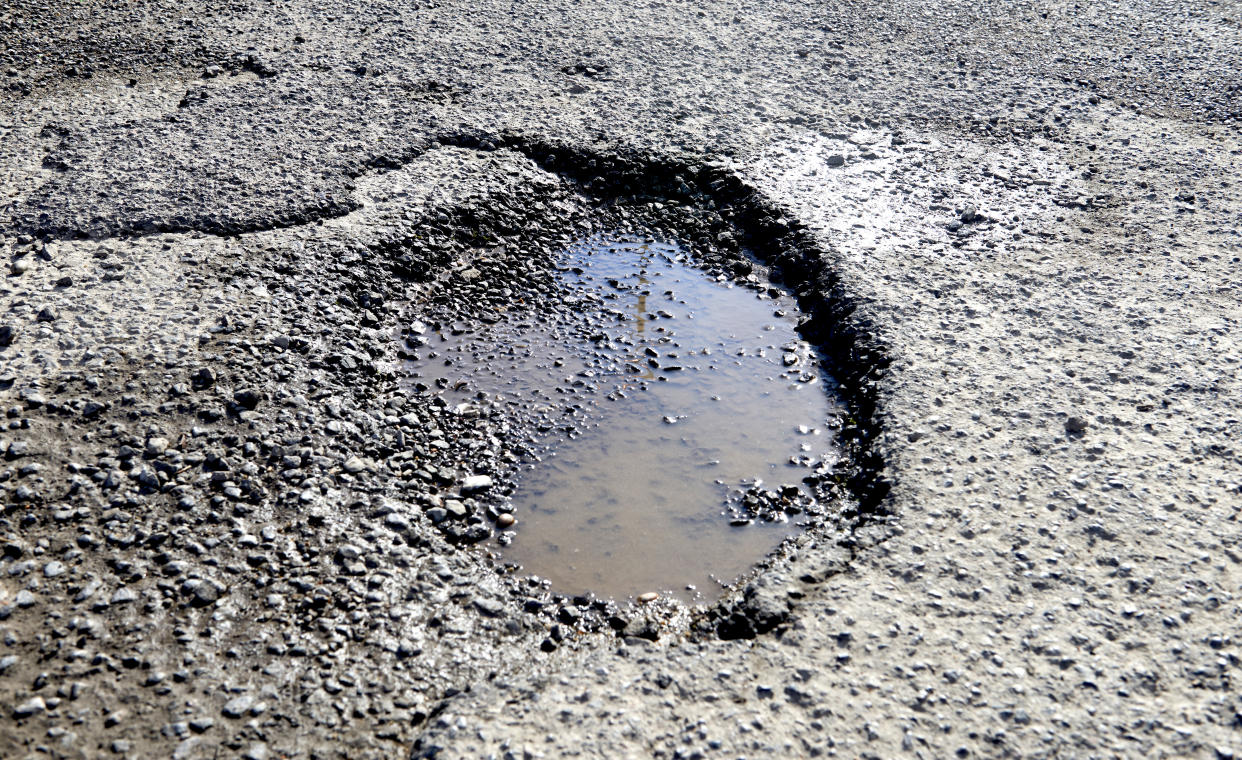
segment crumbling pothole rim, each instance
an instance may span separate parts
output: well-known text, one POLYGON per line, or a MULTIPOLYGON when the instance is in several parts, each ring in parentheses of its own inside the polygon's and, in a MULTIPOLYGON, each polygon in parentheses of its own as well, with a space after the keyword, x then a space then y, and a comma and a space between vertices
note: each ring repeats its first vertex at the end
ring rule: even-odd
POLYGON ((827 370, 836 379, 849 416, 838 435, 847 469, 841 485, 855 502, 852 533, 843 536, 827 531, 823 522, 789 539, 734 583, 734 591, 707 608, 695 628, 713 630, 722 638, 753 638, 787 623, 790 614, 765 615, 758 621, 744 609, 752 582, 770 572, 785 552, 800 540, 832 541, 850 557, 804 579, 818 584, 849 567, 856 549, 883 541, 888 532, 883 525, 893 517, 885 501, 892 487, 886 473, 887 464, 876 443, 881 429, 879 384, 891 364, 889 351, 874 320, 866 313, 864 300, 851 293, 831 266, 835 256, 804 226, 726 167, 656 156, 631 149, 605 152, 506 133, 495 135, 468 132, 439 136, 434 144, 485 151, 503 148, 523 154, 542 168, 573 183, 585 195, 607 204, 634 199, 691 203, 708 198, 737 235, 742 247, 773 271, 772 282, 791 290, 804 317, 796 329, 826 358, 827 370), (750 623, 738 626, 739 615, 750 623))

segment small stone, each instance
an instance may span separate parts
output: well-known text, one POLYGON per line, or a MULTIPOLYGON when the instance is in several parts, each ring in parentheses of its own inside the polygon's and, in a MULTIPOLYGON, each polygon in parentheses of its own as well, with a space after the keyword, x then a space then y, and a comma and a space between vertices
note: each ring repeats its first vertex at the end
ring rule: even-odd
POLYGON ((152 437, 147 440, 145 448, 146 455, 152 457, 157 457, 163 455, 165 451, 169 448, 169 442, 166 438, 160 437, 152 437))
POLYGON ((653 602, 659 598, 659 594, 656 592, 646 592, 638 595, 636 598, 638 602, 645 604, 653 602))
POLYGON ((501 513, 496 520, 497 526, 503 529, 513 526, 516 522, 516 518, 510 513, 501 513))
POLYGON ((0 325, 0 347, 6 347, 11 345, 16 336, 16 330, 14 326, 6 324, 4 325, 0 325))
POLYGON ((353 474, 357 474, 365 470, 366 466, 362 459, 356 456, 352 456, 344 462, 343 466, 346 471, 353 474))
POLYGON ((234 401, 240 406, 247 410, 254 411, 262 401, 262 394, 253 390, 245 389, 234 392, 234 401))
POLYGON ((59 313, 53 306, 45 306, 37 313, 37 321, 42 322, 51 322, 59 319, 59 313))
POLYGON ((52 578, 57 577, 64 574, 67 570, 66 566, 62 562, 56 561, 51 561, 44 566, 43 571, 45 577, 52 578))
POLYGON ((196 390, 203 390, 214 386, 216 380, 214 372, 208 368, 204 367, 195 371, 191 376, 191 386, 196 390))
POLYGON ((630 638, 641 639, 649 641, 656 641, 659 636, 659 630, 655 622, 648 618, 644 617, 630 621, 622 630, 621 635, 625 638, 630 638))
POLYGON ((122 586, 114 593, 110 600, 110 604, 114 605, 128 603, 136 601, 137 595, 131 588, 122 586))
POLYGON ((221 597, 221 590, 219 586, 209 581, 198 581, 190 590, 190 596, 189 605, 196 607, 204 607, 215 603, 221 597))
POLYGON ((493 481, 491 477, 486 475, 476 475, 465 478, 462 483, 461 490, 461 494, 471 494, 489 490, 493 485, 493 481))
POLYGON ((479 611, 488 616, 493 617, 498 617, 502 615, 504 611, 504 606, 500 601, 488 598, 478 598, 474 600, 474 605, 479 611))
POLYGON ((439 524, 448 518, 448 511, 442 507, 434 507, 425 511, 427 516, 434 524, 439 524))
POLYGON ((214 719, 209 717, 201 717, 189 721, 189 728, 196 733, 203 733, 205 732, 214 726, 214 719))
POLYGON ((36 696, 22 703, 15 707, 13 713, 15 717, 20 719, 40 714, 46 711, 46 704, 41 697, 36 696))
POLYGON ((26 589, 22 589, 14 596, 14 603, 20 608, 28 608, 32 606, 36 603, 36 599, 32 592, 26 589))
POLYGON ((267 745, 257 743, 251 745, 242 756, 246 760, 267 760, 269 755, 267 745))
POLYGON ((1065 430, 1072 435, 1076 435, 1084 433, 1089 426, 1088 420, 1075 416, 1070 416, 1065 423, 1065 430))
POLYGON ((968 224, 979 220, 979 215, 975 206, 971 205, 967 205, 961 213, 959 219, 960 217, 961 222, 968 224))
POLYGON ((253 704, 253 697, 246 695, 242 695, 227 702, 222 709, 222 713, 225 717, 233 719, 239 719, 245 716, 250 710, 253 704))
POLYGON ((193 737, 182 740, 174 750, 172 756, 173 760, 190 760, 196 755, 196 751, 201 741, 199 738, 193 737))
POLYGON ((408 519, 404 516, 397 513, 393 513, 386 516, 384 522, 386 526, 395 531, 399 532, 403 532, 409 528, 410 524, 408 519))
POLYGON ((31 260, 27 257, 22 257, 12 262, 10 267, 13 275, 20 276, 27 272, 31 266, 31 260))
POLYGON ((844 165, 845 161, 845 157, 840 154, 834 154, 827 157, 826 162, 827 166, 832 167, 839 167, 844 165))

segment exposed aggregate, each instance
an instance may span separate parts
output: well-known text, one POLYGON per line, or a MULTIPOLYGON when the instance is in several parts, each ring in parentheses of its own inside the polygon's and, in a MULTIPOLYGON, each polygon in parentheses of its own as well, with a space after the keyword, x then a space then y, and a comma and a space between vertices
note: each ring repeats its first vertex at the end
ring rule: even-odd
POLYGON ((165 3, 22 3, 0 10, 0 401, 6 425, 0 433, 0 757, 359 757, 1240 756, 1242 703, 1238 695, 1242 482, 1238 445, 1241 22, 1236 6, 1210 3, 922 3, 894 3, 165 3), (807 313, 803 334, 827 352, 856 419, 842 433, 855 468, 841 477, 857 508, 800 536, 712 609, 688 610, 667 600, 567 599, 463 546, 497 529, 506 471, 522 455, 507 419, 437 404, 401 386, 402 339, 432 298, 468 319, 487 318, 500 283, 537 271, 558 247, 604 226, 684 238, 711 272, 744 275, 743 241, 769 260, 807 313))

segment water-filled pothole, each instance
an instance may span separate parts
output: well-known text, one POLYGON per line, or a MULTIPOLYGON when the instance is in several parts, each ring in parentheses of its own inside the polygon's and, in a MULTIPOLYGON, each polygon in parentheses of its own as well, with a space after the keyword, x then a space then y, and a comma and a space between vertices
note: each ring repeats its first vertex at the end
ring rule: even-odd
POLYGON ((693 265, 687 253, 673 244, 628 242, 596 238, 570 246, 560 257, 553 293, 488 324, 451 323, 416 325, 421 358, 410 366, 418 380, 468 414, 475 405, 497 405, 528 434, 533 457, 518 468, 511 498, 497 507, 517 520, 501 517, 498 541, 503 558, 550 580, 556 590, 621 598, 663 590, 687 601, 709 601, 806 522, 833 508, 827 487, 839 453, 833 433, 841 414, 832 379, 820 369, 818 355, 795 332, 796 305, 783 291, 764 285, 763 271, 752 273, 750 287, 715 280, 693 265))

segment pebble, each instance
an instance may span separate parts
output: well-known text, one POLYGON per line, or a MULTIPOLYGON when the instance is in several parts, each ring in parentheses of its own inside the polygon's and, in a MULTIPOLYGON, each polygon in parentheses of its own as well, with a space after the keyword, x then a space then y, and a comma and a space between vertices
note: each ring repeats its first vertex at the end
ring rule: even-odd
POLYGON ((43 713, 47 709, 46 704, 42 697, 36 696, 26 701, 21 703, 15 707, 13 713, 16 718, 24 718, 43 713))
POLYGON ((443 507, 433 507, 425 511, 427 516, 434 524, 439 524, 448 518, 448 511, 443 507))
POLYGON ((502 529, 511 527, 516 523, 516 519, 511 513, 501 513, 497 518, 496 522, 498 527, 502 528, 502 529))
POLYGON ((500 601, 489 598, 476 598, 474 602, 475 607, 484 614, 491 617, 498 617, 502 615, 504 611, 504 606, 500 601))
POLYGON ((463 495, 476 493, 485 491, 493 487, 493 481, 491 477, 486 475, 474 475, 464 479, 461 486, 461 491, 463 495))
POLYGON ((255 410, 263 400, 263 395, 255 390, 243 389, 235 392, 233 396, 235 402, 244 409, 251 411, 255 410))
POLYGON ((659 598, 659 594, 655 592, 647 592, 640 594, 636 597, 638 602, 645 604, 653 602, 659 598))
POLYGON ((207 606, 216 602, 221 597, 221 590, 214 583, 207 581, 194 581, 190 591, 191 597, 190 602, 192 606, 200 607, 207 606))
POLYGON ((250 745, 242 757, 246 760, 267 760, 269 753, 267 745, 258 743, 250 745))
POLYGON ((222 709, 222 713, 225 717, 233 719, 239 719, 243 717, 251 710, 254 701, 252 696, 246 695, 242 695, 226 702, 222 709))
POLYGON ((102 586, 102 582, 97 579, 91 579, 73 598, 74 603, 79 603, 90 599, 102 586))
POLYGON ((137 598, 137 594, 133 589, 123 586, 114 593, 110 600, 110 604, 114 605, 134 602, 137 598))
POLYGON ((209 368, 203 367, 196 370, 191 376, 191 385, 196 390, 204 390, 213 387, 216 381, 215 373, 209 368))
POLYGON ((189 721, 189 728, 196 733, 203 733, 213 727, 215 722, 213 718, 209 717, 200 717, 189 721))
POLYGON ((197 753, 196 751, 202 740, 196 737, 190 737, 181 741, 174 750, 172 754, 173 760, 191 760, 197 753))

